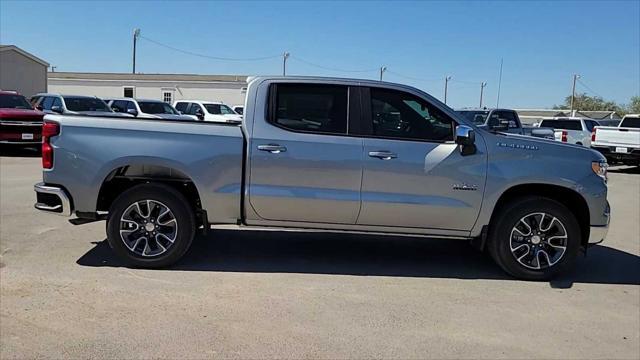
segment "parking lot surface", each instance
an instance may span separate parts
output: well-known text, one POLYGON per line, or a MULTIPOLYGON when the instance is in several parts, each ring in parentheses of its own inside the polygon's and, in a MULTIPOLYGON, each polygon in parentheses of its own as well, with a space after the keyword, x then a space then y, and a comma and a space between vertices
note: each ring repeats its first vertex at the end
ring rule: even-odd
POLYGON ((264 231, 215 231, 196 240, 189 254, 177 265, 167 270, 141 270, 122 267, 105 242, 104 221, 75 227, 62 217, 43 214, 34 209, 33 184, 41 180, 40 159, 26 152, 0 158, 0 358, 408 358, 640 358, 640 172, 637 168, 615 167, 610 174, 610 198, 613 214, 609 236, 602 245, 590 249, 587 258, 580 258, 574 271, 551 282, 515 281, 500 271, 487 256, 476 252, 464 241, 400 237, 362 236, 319 233, 264 231))

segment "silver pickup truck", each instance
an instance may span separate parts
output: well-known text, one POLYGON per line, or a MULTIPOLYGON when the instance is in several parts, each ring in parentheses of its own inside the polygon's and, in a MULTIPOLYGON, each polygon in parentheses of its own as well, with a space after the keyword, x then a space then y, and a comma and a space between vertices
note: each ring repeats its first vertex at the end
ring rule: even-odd
POLYGON ((468 239, 476 247, 487 250, 504 271, 520 279, 546 280, 573 264, 579 252, 605 239, 611 214, 607 200, 607 165, 604 156, 584 147, 479 128, 431 96, 412 87, 376 81, 302 77, 256 77, 249 82, 242 125, 232 125, 199 122, 103 118, 54 115, 47 116, 43 130, 43 182, 35 185, 37 209, 69 216, 75 213, 74 224, 107 219, 107 240, 115 252, 134 267, 166 267, 181 258, 189 248, 195 233, 214 227, 266 227, 389 234, 411 234, 450 239, 468 239))

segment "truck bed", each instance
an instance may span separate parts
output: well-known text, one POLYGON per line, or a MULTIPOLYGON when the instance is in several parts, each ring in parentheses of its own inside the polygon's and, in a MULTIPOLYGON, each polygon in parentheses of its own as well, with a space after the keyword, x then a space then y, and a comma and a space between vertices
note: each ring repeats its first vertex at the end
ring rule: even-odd
POLYGON ((54 168, 44 171, 43 179, 46 184, 63 184, 72 197, 74 210, 81 212, 95 212, 99 195, 97 191, 106 178, 113 175, 116 170, 126 168, 143 176, 148 172, 166 172, 167 177, 185 177, 195 185, 201 198, 202 208, 207 211, 210 223, 234 223, 240 214, 244 135, 240 126, 203 122, 174 121, 53 115, 47 115, 44 121, 54 121, 60 124, 60 136, 54 137, 51 142, 54 149, 54 168))

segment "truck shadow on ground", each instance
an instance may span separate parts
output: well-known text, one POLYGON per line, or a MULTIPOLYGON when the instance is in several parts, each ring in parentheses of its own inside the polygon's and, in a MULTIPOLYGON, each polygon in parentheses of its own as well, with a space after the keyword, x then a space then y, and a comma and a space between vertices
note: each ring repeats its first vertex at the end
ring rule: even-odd
MULTIPOLYGON (((501 271, 488 256, 473 249, 466 241, 407 237, 300 232, 262 231, 227 231, 219 230, 196 238, 190 250, 180 262, 164 270, 279 273, 301 273, 367 276, 385 276, 472 279, 509 280, 513 279, 501 271)), ((591 283, 640 285, 640 257, 626 252, 603 246, 590 247, 587 258, 580 256, 574 270, 550 283, 553 288, 569 288, 575 283, 591 283)), ((105 240, 99 242, 76 262, 80 265, 96 267, 121 267, 125 265, 117 259, 105 240)))
POLYGON ((40 146, 25 147, 16 145, 8 145, 2 144, 0 147, 0 156, 5 157, 41 157, 41 153, 40 146))

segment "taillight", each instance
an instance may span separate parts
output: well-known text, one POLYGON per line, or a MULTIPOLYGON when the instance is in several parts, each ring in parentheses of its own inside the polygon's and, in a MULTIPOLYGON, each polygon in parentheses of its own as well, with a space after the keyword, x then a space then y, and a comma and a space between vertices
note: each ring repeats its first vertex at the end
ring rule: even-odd
POLYGON ((591 141, 594 142, 596 141, 596 130, 595 127, 592 131, 591 137, 591 141))
POLYGON ((567 135, 568 135, 567 131, 562 131, 561 140, 563 142, 567 142, 567 135))
POLYGON ((42 167, 45 169, 49 169, 53 168, 53 148, 50 143, 50 138, 59 134, 60 130, 59 124, 55 122, 45 121, 42 131, 42 167))

